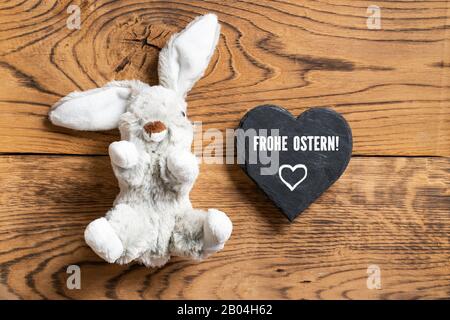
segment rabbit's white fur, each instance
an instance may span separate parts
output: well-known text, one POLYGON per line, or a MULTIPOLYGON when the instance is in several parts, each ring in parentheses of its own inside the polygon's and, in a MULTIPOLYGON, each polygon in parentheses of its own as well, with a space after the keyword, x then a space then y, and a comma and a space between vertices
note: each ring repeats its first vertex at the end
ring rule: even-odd
POLYGON ((136 80, 111 82, 101 88, 80 92, 71 93, 53 106, 49 116, 54 124, 78 130, 106 130, 119 127, 122 140, 111 144, 109 150, 112 166, 119 183, 120 190, 113 207, 105 216, 90 223, 85 231, 85 241, 98 255, 107 261, 123 264, 136 260, 148 266, 162 266, 174 255, 201 259, 223 248, 232 231, 231 220, 222 212, 212 208, 207 211, 193 209, 189 197, 189 193, 198 175, 198 161, 191 151, 193 132, 192 125, 185 116, 186 104, 184 98, 193 85, 203 74, 215 49, 220 31, 216 15, 208 14, 197 18, 181 32, 174 35, 160 53, 159 74, 161 86, 151 86, 136 80), (161 121, 168 129, 149 135, 143 128, 145 123, 161 121))

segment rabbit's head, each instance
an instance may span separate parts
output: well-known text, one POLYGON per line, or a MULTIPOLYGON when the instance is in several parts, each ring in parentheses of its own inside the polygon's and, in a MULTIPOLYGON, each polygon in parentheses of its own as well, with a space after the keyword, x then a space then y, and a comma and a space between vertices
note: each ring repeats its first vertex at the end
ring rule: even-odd
POLYGON ((220 26, 215 15, 210 14, 195 18, 183 31, 172 36, 160 53, 159 58, 158 72, 160 85, 150 86, 136 80, 112 82, 101 88, 82 92, 75 92, 60 100, 52 109, 50 113, 50 119, 54 124, 78 130, 107 130, 119 127, 123 138, 142 143, 149 150, 154 150, 170 144, 190 148, 193 134, 192 126, 187 117, 185 97, 197 80, 201 78, 205 71, 213 54, 220 35, 220 26))
POLYGON ((162 86, 150 86, 140 83, 134 82, 127 112, 121 115, 119 122, 119 128, 124 139, 129 140, 141 145, 148 151, 161 150, 170 145, 189 149, 192 142, 193 136, 193 130, 191 122, 187 119, 186 110, 186 103, 183 97, 178 94, 173 90, 162 86))

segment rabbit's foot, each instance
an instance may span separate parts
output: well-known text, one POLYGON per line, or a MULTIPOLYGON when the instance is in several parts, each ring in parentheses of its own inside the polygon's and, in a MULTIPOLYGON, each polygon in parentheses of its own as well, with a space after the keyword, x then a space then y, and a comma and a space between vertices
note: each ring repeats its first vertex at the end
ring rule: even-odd
POLYGON ((128 141, 123 140, 121 141, 117 141, 110 144, 109 149, 109 154, 112 162, 116 165, 122 168, 126 169, 130 168, 134 166, 138 163, 139 159, 139 155, 135 145, 128 141))
POLYGON ((226 214, 218 210, 214 209, 209 209, 205 220, 203 226, 204 230, 204 245, 203 250, 205 255, 209 255, 223 249, 225 243, 231 235, 232 229, 232 223, 226 214))
POLYGON ((114 263, 122 254, 124 250, 122 243, 118 236, 108 221, 104 218, 100 218, 91 222, 87 227, 84 234, 85 240, 86 242, 96 254, 105 260, 110 263, 114 263))
POLYGON ((145 253, 138 259, 140 263, 144 264, 147 267, 158 268, 163 266, 167 263, 170 258, 170 256, 169 255, 165 256, 154 256, 154 254, 150 252, 149 253, 145 253))

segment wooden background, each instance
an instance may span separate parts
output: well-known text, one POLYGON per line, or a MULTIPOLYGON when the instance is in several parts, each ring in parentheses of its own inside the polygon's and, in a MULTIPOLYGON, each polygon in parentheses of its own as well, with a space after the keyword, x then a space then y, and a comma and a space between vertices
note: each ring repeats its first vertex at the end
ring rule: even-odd
POLYGON ((267 0, 247 1, 69 1, 15 0, 0 2, 0 183, 3 189, 0 193, 0 298, 7 299, 127 299, 208 298, 339 299, 450 298, 450 199, 449 195, 450 159, 450 1, 267 0), (201 165, 201 174, 192 193, 193 205, 203 208, 216 207, 228 213, 234 223, 234 233, 223 251, 201 264, 177 258, 161 269, 148 269, 138 265, 121 266, 104 264, 83 242, 83 231, 88 222, 103 215, 109 208, 118 190, 106 153, 108 144, 118 138, 118 132, 81 133, 52 126, 46 117, 51 105, 69 92, 97 87, 113 79, 139 79, 153 84, 157 83, 156 65, 158 52, 170 35, 184 27, 192 18, 206 12, 216 12, 223 27, 219 47, 206 74, 189 95, 189 115, 193 121, 203 121, 203 128, 234 129, 246 111, 261 103, 278 103, 297 115, 310 107, 328 106, 343 114, 352 127, 354 136, 354 156, 345 174, 291 225, 236 165, 201 165), (69 30, 66 26, 67 8, 70 3, 81 5, 81 30, 69 30), (369 30, 366 25, 367 7, 374 4, 381 7, 382 30, 369 30), (70 290, 66 288, 67 267, 72 264, 80 265, 82 290, 70 290), (382 290, 369 290, 366 285, 368 265, 380 266, 382 290))

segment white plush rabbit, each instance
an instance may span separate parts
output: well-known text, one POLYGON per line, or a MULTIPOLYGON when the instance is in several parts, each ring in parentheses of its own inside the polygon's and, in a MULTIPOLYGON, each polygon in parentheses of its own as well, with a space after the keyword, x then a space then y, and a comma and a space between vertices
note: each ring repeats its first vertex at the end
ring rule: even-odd
POLYGON ((123 264, 135 260, 149 266, 163 266, 172 255, 201 259, 223 248, 232 231, 232 223, 223 212, 213 209, 206 211, 193 209, 188 195, 198 175, 198 161, 191 151, 193 136, 193 127, 186 117, 186 94, 204 73, 218 41, 220 30, 216 15, 208 14, 196 18, 182 31, 172 37, 160 53, 158 70, 160 85, 151 86, 136 80, 111 82, 101 88, 69 94, 53 106, 49 115, 51 122, 57 125, 78 130, 107 130, 119 127, 122 140, 111 144, 109 150, 112 166, 119 183, 120 191, 111 210, 102 218, 92 221, 85 230, 85 242, 105 261, 123 264))

